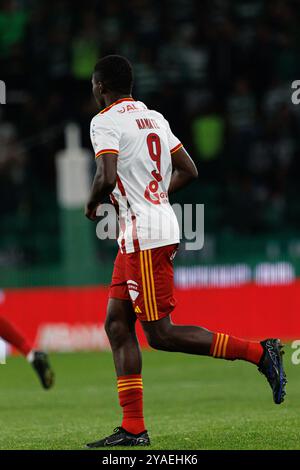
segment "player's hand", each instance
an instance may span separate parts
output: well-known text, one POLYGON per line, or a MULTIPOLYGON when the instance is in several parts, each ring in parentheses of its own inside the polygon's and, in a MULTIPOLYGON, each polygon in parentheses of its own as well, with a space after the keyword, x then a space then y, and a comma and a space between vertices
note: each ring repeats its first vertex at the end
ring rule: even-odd
POLYGON ((96 208, 92 208, 88 206, 90 205, 86 205, 85 210, 85 215, 89 220, 94 221, 95 221, 97 216, 96 211, 97 213, 97 206, 96 208))

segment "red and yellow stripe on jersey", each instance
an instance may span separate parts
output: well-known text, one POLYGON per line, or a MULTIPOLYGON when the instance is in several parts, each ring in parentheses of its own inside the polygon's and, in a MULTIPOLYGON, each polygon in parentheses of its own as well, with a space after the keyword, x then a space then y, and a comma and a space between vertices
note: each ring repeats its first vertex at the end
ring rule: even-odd
POLYGON ((133 376, 135 375, 131 375, 129 376, 122 376, 118 377, 117 384, 119 393, 124 391, 138 389, 143 389, 143 385, 141 376, 139 375, 133 376))
POLYGON ((146 250, 144 251, 140 251, 140 263, 142 278, 142 283, 144 302, 146 316, 148 321, 153 321, 159 319, 157 305, 156 300, 154 280, 153 272, 152 259, 152 255, 151 250, 146 250))
POLYGON ((171 155, 172 154, 179 150, 179 149, 183 147, 183 145, 184 144, 180 143, 179 144, 174 147, 174 148, 170 150, 171 155))
POLYGON ((220 358, 226 358, 226 354, 227 346, 229 338, 229 335, 221 333, 217 333, 217 337, 214 348, 213 353, 213 357, 220 358))
POLYGON ((97 158, 104 154, 109 153, 117 155, 119 154, 119 151, 114 149, 104 149, 99 151, 95 154, 95 158, 97 158))

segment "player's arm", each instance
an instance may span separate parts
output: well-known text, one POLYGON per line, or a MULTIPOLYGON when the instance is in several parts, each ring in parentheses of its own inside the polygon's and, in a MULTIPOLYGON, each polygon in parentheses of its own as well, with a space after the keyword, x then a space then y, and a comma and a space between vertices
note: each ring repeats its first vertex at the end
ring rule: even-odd
POLYGON ((86 205, 85 212, 86 217, 92 220, 96 220, 96 212, 97 208, 106 197, 112 192, 115 187, 116 183, 117 171, 117 156, 112 153, 105 153, 100 157, 96 158, 96 163, 97 167, 92 186, 90 192, 89 198, 86 205))
POLYGON ((168 192, 172 193, 184 187, 192 181, 198 177, 198 172, 196 167, 193 161, 187 152, 184 147, 180 147, 176 152, 172 153, 172 161, 173 171, 170 183, 168 192))

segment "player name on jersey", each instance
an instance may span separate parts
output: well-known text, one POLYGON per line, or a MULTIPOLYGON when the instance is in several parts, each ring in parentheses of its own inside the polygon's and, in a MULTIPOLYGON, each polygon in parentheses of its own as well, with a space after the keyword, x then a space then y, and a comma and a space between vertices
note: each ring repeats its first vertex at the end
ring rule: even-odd
POLYGON ((142 118, 140 119, 136 119, 136 122, 140 130, 145 129, 158 129, 160 128, 158 124, 154 119, 142 118))

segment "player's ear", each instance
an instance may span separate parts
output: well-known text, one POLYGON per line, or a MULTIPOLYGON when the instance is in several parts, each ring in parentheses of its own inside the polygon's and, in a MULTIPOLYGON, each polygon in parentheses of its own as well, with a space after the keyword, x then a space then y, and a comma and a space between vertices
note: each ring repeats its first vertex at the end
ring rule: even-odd
POLYGON ((98 87, 100 95, 103 95, 105 92, 105 87, 103 83, 104 82, 99 81, 98 83, 98 87))

